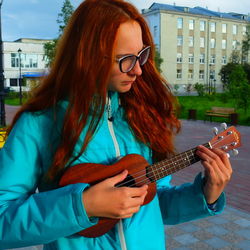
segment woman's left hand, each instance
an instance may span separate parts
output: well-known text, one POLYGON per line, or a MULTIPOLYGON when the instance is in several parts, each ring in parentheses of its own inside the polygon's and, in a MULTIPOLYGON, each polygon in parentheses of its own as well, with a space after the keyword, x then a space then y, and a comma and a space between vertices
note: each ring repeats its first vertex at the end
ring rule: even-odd
POLYGON ((196 153, 201 159, 202 164, 205 170, 205 183, 203 189, 206 200, 208 204, 214 203, 219 197, 223 191, 227 184, 231 178, 232 172, 232 168, 229 159, 227 155, 223 150, 219 149, 209 149, 201 145, 197 147, 196 153))

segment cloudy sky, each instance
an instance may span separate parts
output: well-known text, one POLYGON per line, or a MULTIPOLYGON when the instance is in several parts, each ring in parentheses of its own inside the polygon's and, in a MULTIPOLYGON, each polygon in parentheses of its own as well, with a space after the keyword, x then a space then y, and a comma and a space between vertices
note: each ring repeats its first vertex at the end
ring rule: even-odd
MULTIPOLYGON (((61 10, 64 0, 3 0, 1 15, 2 13, 2 35, 4 41, 12 41, 21 38, 38 38, 49 39, 57 37, 58 33, 58 26, 56 22, 57 16, 61 10)), ((246 14, 250 13, 250 0, 183 0, 160 0, 156 1, 150 0, 129 0, 139 9, 145 9, 150 7, 153 2, 171 4, 175 3, 176 5, 193 7, 198 6, 203 7, 207 7, 212 10, 224 12, 236 12, 246 14)), ((77 7, 82 0, 71 0, 72 6, 77 7)))

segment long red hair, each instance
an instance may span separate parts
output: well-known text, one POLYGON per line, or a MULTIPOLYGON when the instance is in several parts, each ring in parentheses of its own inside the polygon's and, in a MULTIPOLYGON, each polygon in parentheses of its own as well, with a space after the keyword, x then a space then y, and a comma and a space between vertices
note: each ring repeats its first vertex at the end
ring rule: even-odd
POLYGON ((22 113, 40 111, 52 108, 61 100, 68 99, 69 103, 64 119, 62 130, 62 137, 54 155, 53 162, 47 174, 51 180, 58 176, 71 159, 73 151, 81 132, 86 125, 91 106, 91 120, 87 129, 87 133, 80 153, 77 157, 84 152, 103 114, 106 100, 108 80, 110 70, 114 60, 113 49, 117 31, 121 23, 133 20, 139 23, 142 29, 143 43, 151 46, 152 52, 148 61, 143 67, 143 74, 137 78, 130 91, 120 95, 121 101, 125 111, 128 122, 138 140, 148 145, 154 152, 157 159, 174 152, 173 135, 180 129, 180 124, 173 113, 176 102, 166 82, 157 71, 154 62, 154 44, 146 21, 134 6, 122 0, 85 0, 76 10, 72 16, 59 43, 55 60, 48 75, 29 101, 23 105, 15 117, 10 128, 12 128, 22 113))

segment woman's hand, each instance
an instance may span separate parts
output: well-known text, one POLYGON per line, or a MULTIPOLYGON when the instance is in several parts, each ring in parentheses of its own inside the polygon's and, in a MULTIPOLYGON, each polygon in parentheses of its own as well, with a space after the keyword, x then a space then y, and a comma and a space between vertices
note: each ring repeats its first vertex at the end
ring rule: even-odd
POLYGON ((209 149, 203 146, 198 146, 196 154, 200 157, 203 166, 205 170, 205 182, 203 190, 207 203, 210 204, 214 203, 219 197, 223 191, 230 179, 232 174, 232 170, 230 162, 226 153, 220 149, 209 149))
POLYGON ((86 211, 89 217, 95 216, 96 217, 100 217, 115 218, 119 219, 131 217, 135 213, 139 211, 140 207, 143 203, 146 195, 148 186, 136 187, 131 188, 127 187, 115 187, 116 184, 122 181, 126 178, 128 171, 124 170, 123 172, 113 177, 107 179, 91 187, 83 192, 83 203, 86 211))

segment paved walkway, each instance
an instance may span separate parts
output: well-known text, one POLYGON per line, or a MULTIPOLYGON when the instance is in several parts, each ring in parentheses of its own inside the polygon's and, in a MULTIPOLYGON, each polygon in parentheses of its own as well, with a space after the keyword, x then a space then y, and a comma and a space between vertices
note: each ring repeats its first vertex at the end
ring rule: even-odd
MULTIPOLYGON (((166 226, 167 244, 167 248, 171 250, 183 250, 194 249, 199 250, 204 249, 213 250, 211 249, 236 250, 241 249, 246 250, 250 250, 250 127, 242 126, 236 126, 237 130, 241 133, 242 139, 242 146, 239 150, 239 155, 236 157, 230 157, 234 171, 231 181, 226 189, 227 199, 227 206, 222 214, 204 219, 172 226, 166 226)), ((199 121, 185 121, 184 119, 182 132, 176 138, 177 151, 181 152, 195 147, 200 144, 210 141, 213 136, 212 129, 215 126, 220 127, 220 123, 214 123, 199 121)), ((195 175, 202 170, 201 164, 197 163, 173 175, 173 184, 179 185, 180 184, 193 181, 195 175)), ((15 112, 14 107, 6 106, 7 124, 15 112)), ((42 248, 38 246, 36 247, 22 248, 22 250, 37 250, 42 248)))

